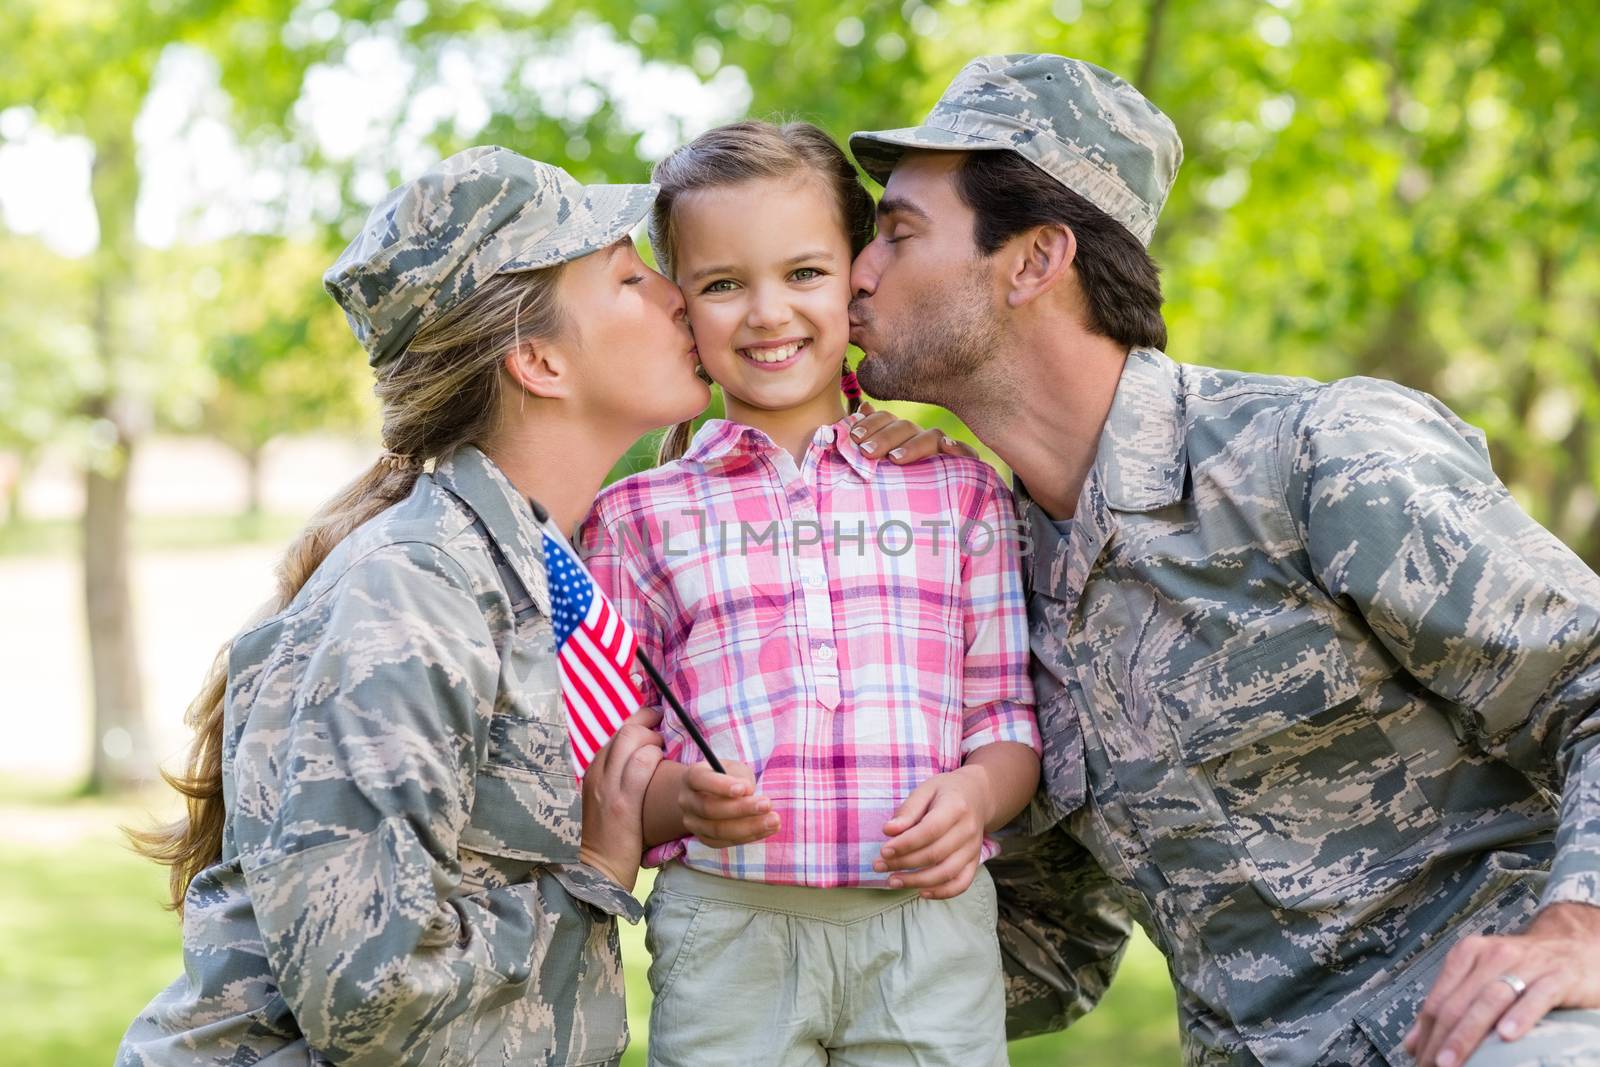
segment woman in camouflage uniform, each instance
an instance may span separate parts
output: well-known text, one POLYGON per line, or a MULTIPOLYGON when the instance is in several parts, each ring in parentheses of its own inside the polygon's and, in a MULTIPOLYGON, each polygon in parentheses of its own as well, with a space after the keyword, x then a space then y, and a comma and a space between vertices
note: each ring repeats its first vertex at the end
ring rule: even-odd
POLYGON ((569 763, 543 556, 541 528, 575 529, 609 469, 639 435, 697 413, 707 402, 676 287, 642 263, 627 235, 652 202, 653 186, 581 186, 562 171, 498 148, 465 151, 390 194, 324 280, 370 355, 383 408, 384 457, 325 508, 287 552, 272 613, 232 639, 192 712, 199 733, 188 776, 175 784, 189 796, 189 819, 143 837, 146 850, 171 865, 175 907, 182 910, 186 972, 133 1021, 118 1056, 121 1064, 597 1064, 615 1062, 627 1041, 615 916, 638 917, 630 892, 641 851, 638 802, 660 750, 651 712, 637 715, 577 783, 569 763))

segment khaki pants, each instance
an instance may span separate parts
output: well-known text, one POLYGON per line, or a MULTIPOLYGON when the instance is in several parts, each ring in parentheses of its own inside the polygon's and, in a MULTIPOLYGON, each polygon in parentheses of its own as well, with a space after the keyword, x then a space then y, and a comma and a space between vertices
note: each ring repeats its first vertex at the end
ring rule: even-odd
POLYGON ((949 901, 921 900, 914 890, 828 889, 769 885, 719 878, 673 863, 662 871, 646 906, 649 979, 655 998, 651 1013, 649 1064, 663 1067, 1005 1067, 1003 987, 996 930, 996 896, 991 878, 983 868, 966 893, 949 901))

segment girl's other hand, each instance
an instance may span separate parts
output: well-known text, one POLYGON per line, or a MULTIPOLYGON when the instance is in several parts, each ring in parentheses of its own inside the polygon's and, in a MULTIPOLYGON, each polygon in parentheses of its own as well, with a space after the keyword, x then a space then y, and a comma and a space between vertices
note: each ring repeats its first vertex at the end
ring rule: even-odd
POLYGON ((755 774, 748 765, 724 759, 723 763, 728 773, 719 775, 704 763, 692 765, 681 780, 678 799, 685 829, 708 847, 725 848, 761 840, 777 832, 780 826, 779 816, 772 812, 770 801, 756 792, 755 774))
POLYGON ((635 712, 592 761, 583 779, 583 815, 580 859, 630 891, 636 881, 640 859, 644 851, 642 817, 645 791, 662 756, 663 739, 657 731, 662 715, 657 708, 645 708, 635 712))
POLYGON ((863 401, 859 410, 863 415, 851 431, 851 435, 865 454, 872 458, 886 458, 899 465, 917 462, 937 454, 956 455, 977 458, 977 453, 971 446, 953 439, 934 429, 924 429, 913 422, 899 418, 889 412, 876 411, 869 402, 863 401))
POLYGON ((889 839, 874 866, 875 872, 894 872, 889 881, 890 888, 918 888, 925 899, 948 899, 968 889, 980 865, 983 838, 992 801, 983 776, 976 768, 966 767, 932 777, 918 786, 883 827, 889 839))

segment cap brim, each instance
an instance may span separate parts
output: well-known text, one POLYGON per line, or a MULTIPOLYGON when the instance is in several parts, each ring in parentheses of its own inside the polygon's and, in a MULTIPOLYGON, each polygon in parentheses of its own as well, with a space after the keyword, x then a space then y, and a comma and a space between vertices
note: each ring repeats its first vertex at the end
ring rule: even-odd
POLYGON ((615 185, 596 185, 584 186, 584 197, 556 227, 519 251, 498 269, 497 273, 537 270, 576 259, 609 246, 628 234, 645 217, 660 190, 655 184, 615 185))
POLYGON ((850 150, 860 168, 881 185, 886 184, 892 170, 907 150, 958 151, 978 151, 1011 149, 1015 146, 1006 142, 924 125, 884 131, 863 131, 852 134, 849 139, 850 150))

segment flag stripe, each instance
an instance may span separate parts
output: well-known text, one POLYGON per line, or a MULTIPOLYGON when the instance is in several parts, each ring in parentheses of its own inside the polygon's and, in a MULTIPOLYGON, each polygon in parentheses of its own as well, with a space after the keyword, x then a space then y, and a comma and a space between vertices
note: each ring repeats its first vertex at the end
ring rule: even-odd
POLYGON ((640 697, 629 671, 637 640, 618 611, 595 586, 592 579, 562 539, 545 528, 543 539, 557 642, 563 699, 573 763, 579 777, 640 703, 640 697))

